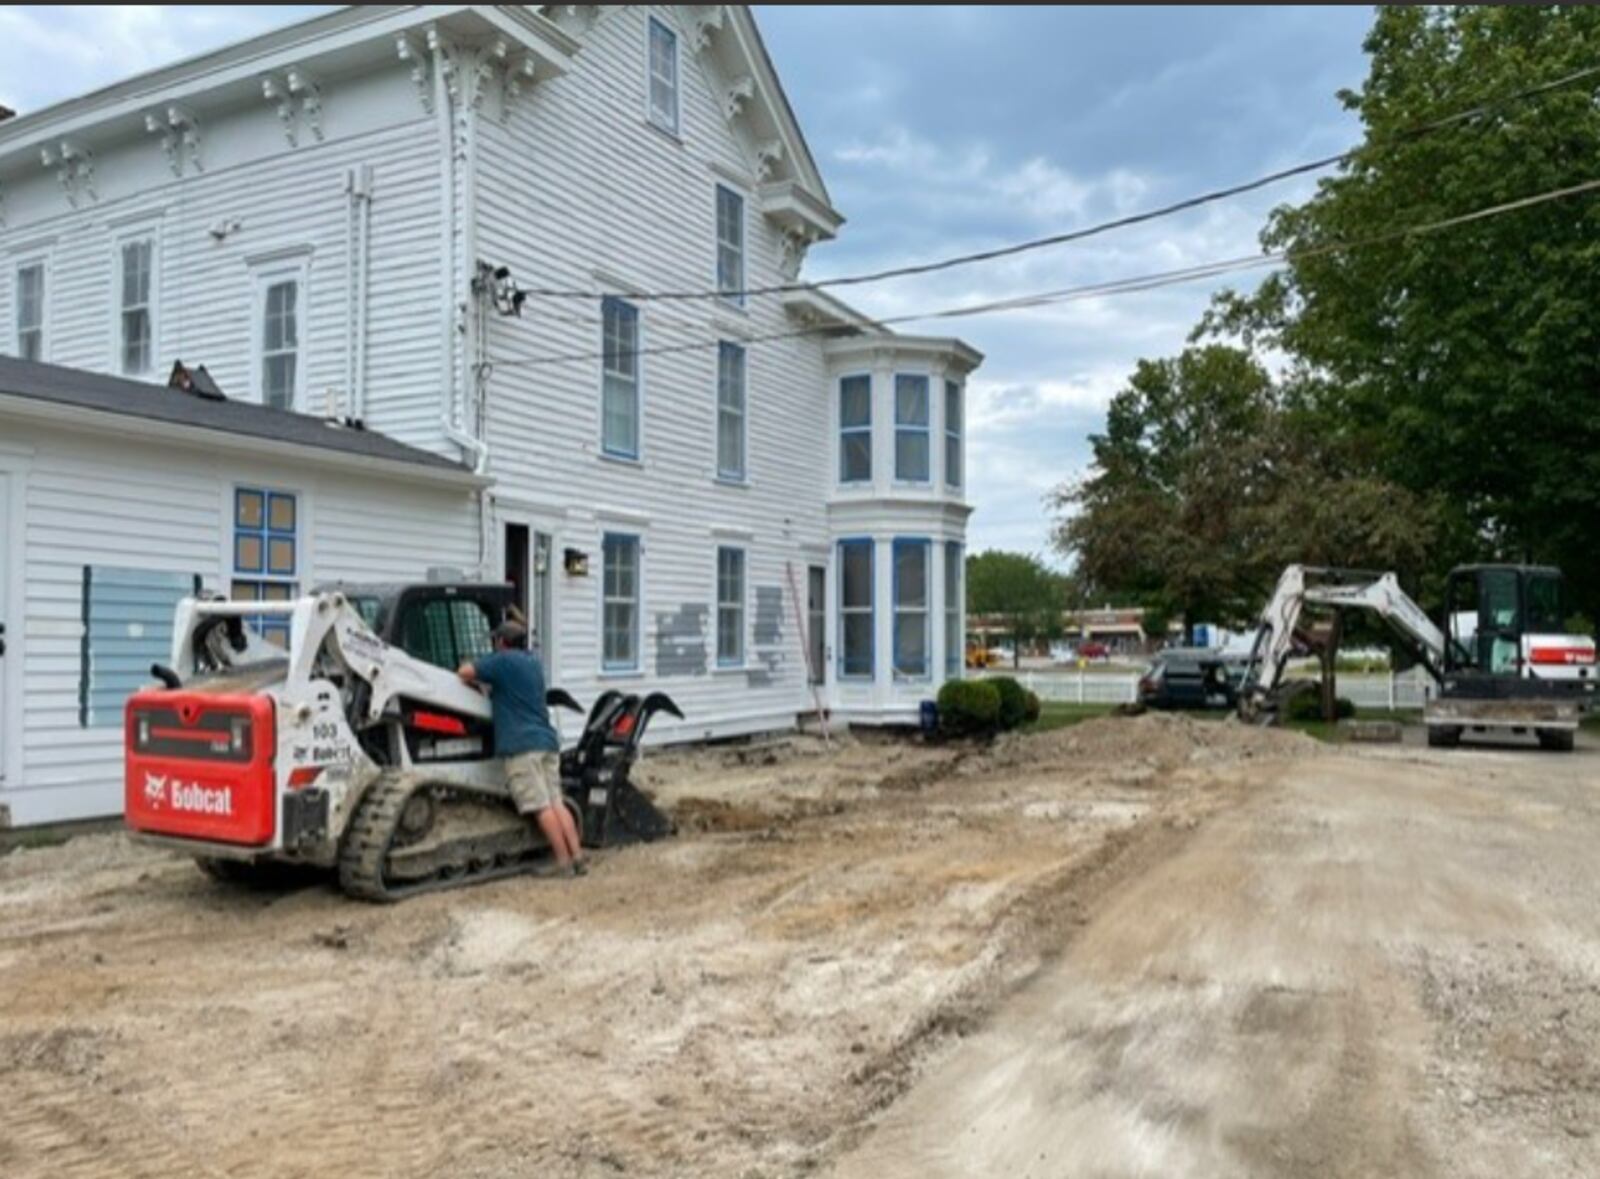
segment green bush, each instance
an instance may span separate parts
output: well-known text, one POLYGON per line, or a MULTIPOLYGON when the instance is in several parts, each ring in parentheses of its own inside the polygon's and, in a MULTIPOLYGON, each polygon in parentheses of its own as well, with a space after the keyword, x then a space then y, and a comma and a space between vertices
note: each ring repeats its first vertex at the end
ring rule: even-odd
POLYGON ((1039 720, 1042 710, 1041 700, 1037 694, 1031 690, 1026 693, 1025 721, 1031 725, 1039 720))
POLYGON ((993 682, 986 680, 954 680, 944 684, 939 691, 937 702, 940 730, 948 736, 978 736, 991 734, 997 730, 1001 704, 1000 693, 993 682))
MULTIPOLYGON (((1294 721, 1318 721, 1322 719, 1322 702, 1320 690, 1301 690, 1290 698, 1286 710, 1287 719, 1294 721)), ((1336 717, 1341 720, 1352 719, 1355 714, 1355 707, 1349 699, 1342 697, 1336 697, 1336 717)))
POLYGON ((1018 727, 1026 720, 1027 692, 1013 677, 1002 676, 989 679, 999 694, 998 728, 1002 731, 1008 731, 1018 727))

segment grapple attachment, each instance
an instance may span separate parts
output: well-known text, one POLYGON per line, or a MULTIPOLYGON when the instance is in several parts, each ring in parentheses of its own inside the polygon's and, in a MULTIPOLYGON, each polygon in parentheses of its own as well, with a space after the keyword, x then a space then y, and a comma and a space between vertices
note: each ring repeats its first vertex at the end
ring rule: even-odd
MULTIPOLYGON (((561 756, 562 789, 581 808, 583 841, 589 847, 609 847, 658 839, 673 832, 671 821, 631 782, 629 774, 652 716, 661 711, 683 720, 683 713, 667 694, 657 692, 641 696, 611 691, 602 694, 591 708, 578 745, 561 756)), ((570 696, 561 701, 552 694, 549 703, 575 708, 570 696)))

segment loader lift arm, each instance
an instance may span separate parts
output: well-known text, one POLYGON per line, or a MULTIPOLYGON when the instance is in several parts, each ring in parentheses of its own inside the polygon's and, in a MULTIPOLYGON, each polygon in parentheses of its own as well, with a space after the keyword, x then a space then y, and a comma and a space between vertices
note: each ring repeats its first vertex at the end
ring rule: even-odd
POLYGON ((1394 574, 1292 565, 1286 568, 1259 620, 1259 627, 1238 697, 1240 715, 1252 720, 1269 711, 1275 693, 1283 683, 1284 674, 1306 606, 1367 610, 1377 615, 1420 660, 1435 681, 1442 681, 1446 660, 1446 638, 1417 603, 1404 592, 1394 574))

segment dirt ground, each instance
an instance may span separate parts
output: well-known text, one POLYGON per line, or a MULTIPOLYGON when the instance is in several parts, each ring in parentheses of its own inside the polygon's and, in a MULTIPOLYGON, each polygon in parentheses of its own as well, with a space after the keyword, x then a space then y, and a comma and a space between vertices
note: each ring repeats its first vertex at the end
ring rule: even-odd
POLYGON ((1582 1175, 1600 1173, 1600 918, 1592 850, 1600 833, 1600 756, 1381 748, 1335 751, 1299 736, 1168 717, 1101 720, 976 751, 850 739, 829 752, 814 740, 646 758, 637 775, 680 820, 676 840, 603 854, 585 880, 515 880, 381 908, 349 903, 326 887, 264 897, 212 885, 185 861, 104 834, 0 859, 0 1176, 147 1176, 795 1176, 1582 1175))

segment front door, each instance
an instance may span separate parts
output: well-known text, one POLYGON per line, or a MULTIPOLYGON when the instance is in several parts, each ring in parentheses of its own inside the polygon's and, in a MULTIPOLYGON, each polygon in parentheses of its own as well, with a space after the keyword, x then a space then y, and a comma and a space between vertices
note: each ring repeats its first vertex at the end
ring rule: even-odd
POLYGON ((826 648, 825 641, 827 572, 825 567, 811 565, 808 569, 807 588, 807 638, 809 645, 809 663, 811 683, 820 684, 824 682, 826 665, 826 648))

